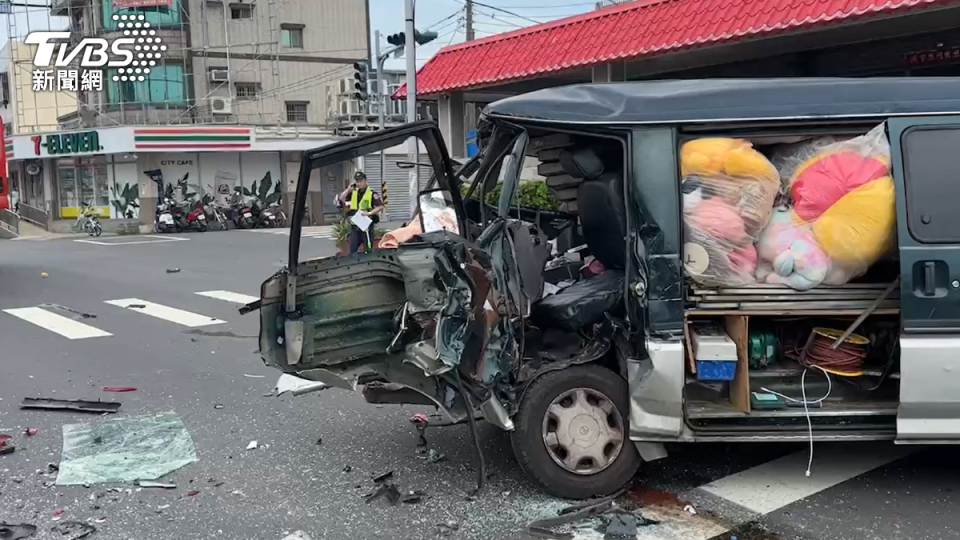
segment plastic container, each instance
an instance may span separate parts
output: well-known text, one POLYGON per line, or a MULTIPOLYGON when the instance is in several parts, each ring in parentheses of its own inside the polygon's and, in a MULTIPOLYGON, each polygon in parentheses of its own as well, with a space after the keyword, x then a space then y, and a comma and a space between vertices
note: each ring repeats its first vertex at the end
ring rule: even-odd
POLYGON ((697 379, 703 381, 730 381, 735 378, 737 361, 735 360, 696 360, 697 375, 697 379))

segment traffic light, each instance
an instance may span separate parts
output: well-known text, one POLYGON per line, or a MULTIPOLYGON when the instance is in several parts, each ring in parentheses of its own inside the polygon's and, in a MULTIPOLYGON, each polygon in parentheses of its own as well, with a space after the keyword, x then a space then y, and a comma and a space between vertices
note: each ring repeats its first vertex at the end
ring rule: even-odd
MULTIPOLYGON (((424 31, 426 32, 415 31, 414 36, 415 42, 419 45, 423 45, 437 39, 438 35, 436 31, 424 31)), ((406 43, 406 39, 405 32, 399 32, 401 33, 394 34, 387 37, 388 44, 398 47, 403 47, 406 43)))
POLYGON ((358 62, 353 64, 354 72, 354 87, 353 98, 363 102, 368 101, 368 88, 367 79, 368 75, 367 64, 364 62, 358 62))

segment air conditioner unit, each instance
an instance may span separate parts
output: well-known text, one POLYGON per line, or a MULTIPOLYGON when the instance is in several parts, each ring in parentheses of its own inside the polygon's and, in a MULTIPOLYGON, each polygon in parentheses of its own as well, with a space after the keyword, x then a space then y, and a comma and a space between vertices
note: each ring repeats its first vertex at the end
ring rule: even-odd
POLYGON ((342 95, 351 94, 354 90, 354 79, 350 78, 344 78, 339 80, 339 89, 338 93, 342 95))
POLYGON ((214 115, 225 115, 232 114, 232 100, 228 98, 216 97, 209 99, 209 104, 211 111, 214 115))
POLYGON ((209 71, 209 77, 210 81, 215 82, 225 82, 229 81, 229 74, 228 70, 214 69, 209 71))

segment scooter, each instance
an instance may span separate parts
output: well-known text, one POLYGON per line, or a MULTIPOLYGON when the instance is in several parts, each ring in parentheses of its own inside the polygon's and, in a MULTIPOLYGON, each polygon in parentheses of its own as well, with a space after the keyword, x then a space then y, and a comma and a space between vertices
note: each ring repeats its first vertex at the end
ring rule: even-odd
POLYGON ((278 202, 275 202, 270 204, 269 208, 273 213, 275 217, 274 224, 277 227, 286 227, 287 223, 287 218, 284 212, 282 211, 278 202))
POLYGON ((255 221, 254 207, 241 202, 234 205, 234 219, 236 228, 243 229, 254 228, 257 222, 255 221))
POLYGON ((202 203, 198 202, 194 204, 192 211, 186 214, 186 224, 187 228, 195 229, 201 232, 207 231, 208 227, 207 220, 204 207, 202 203))
POLYGON ((162 205, 158 205, 156 222, 155 226, 158 233, 163 233, 173 231, 179 231, 180 229, 174 216, 173 209, 175 206, 173 200, 168 197, 164 197, 162 205))
MULTIPOLYGON (((277 216, 272 205, 259 211, 255 227, 258 228, 264 227, 265 228, 271 228, 277 226, 277 216)), ((252 209, 258 209, 258 208, 255 202, 252 209)))

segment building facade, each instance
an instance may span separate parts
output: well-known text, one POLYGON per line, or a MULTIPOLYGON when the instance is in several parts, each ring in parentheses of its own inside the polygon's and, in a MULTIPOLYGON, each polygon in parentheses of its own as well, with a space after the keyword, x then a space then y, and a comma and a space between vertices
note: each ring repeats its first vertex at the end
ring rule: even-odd
MULTIPOLYGON (((365 0, 113 0, 55 0, 50 15, 65 18, 74 45, 85 37, 123 38, 135 24, 164 48, 151 58, 150 70, 143 69, 143 80, 126 79, 118 69, 105 69, 100 88, 79 87, 70 110, 60 110, 53 124, 32 132, 14 128, 9 139, 8 170, 39 189, 22 189, 22 202, 46 212, 53 228, 65 228, 76 217, 83 204, 91 204, 105 220, 105 226, 151 228, 155 213, 158 186, 147 175, 159 170, 165 183, 185 179, 198 196, 227 188, 253 191, 265 182, 282 191, 287 207, 295 186, 302 152, 337 141, 331 122, 330 96, 336 95, 340 80, 353 72, 353 63, 368 57, 368 10, 365 0)), ((317 171, 311 186, 311 222, 322 223, 336 216, 336 209, 328 208, 352 171, 317 171)), ((33 55, 11 82, 14 87, 29 83, 33 55)))

